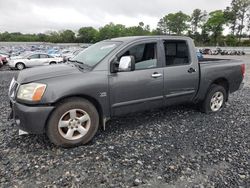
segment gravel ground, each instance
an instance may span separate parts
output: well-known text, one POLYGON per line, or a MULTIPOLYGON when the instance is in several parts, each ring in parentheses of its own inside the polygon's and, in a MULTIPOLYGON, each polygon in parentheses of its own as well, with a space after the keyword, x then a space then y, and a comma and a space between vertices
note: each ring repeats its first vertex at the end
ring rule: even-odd
MULTIPOLYGON (((131 187, 135 186, 146 187, 250 187, 250 81, 248 76, 244 89, 231 95, 230 100, 225 109, 215 115, 206 115, 199 112, 195 107, 182 105, 113 119, 108 123, 106 131, 100 130, 90 144, 72 149, 62 149, 50 144, 46 136, 26 135, 18 137, 18 131, 6 120, 9 112, 7 93, 8 85, 15 71, 10 71, 6 69, 0 73, 0 107, 1 111, 0 118, 0 187, 59 187, 63 186, 70 187, 131 187)), ((248 71, 250 75, 250 65, 248 71)))

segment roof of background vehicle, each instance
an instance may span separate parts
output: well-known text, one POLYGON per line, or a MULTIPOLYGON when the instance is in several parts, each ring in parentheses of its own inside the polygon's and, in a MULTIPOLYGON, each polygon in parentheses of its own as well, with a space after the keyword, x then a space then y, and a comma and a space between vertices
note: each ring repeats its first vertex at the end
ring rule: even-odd
POLYGON ((180 36, 163 35, 162 35, 158 35, 160 36, 138 36, 124 37, 114 38, 106 40, 104 41, 114 41, 129 42, 140 40, 153 39, 164 39, 169 40, 167 39, 176 40, 193 40, 190 37, 180 36))

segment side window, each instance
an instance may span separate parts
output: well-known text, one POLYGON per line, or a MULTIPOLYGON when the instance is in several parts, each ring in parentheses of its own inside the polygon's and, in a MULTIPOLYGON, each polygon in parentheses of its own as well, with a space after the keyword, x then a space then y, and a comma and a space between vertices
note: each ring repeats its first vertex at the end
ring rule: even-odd
POLYGON ((134 56, 135 60, 135 70, 149 69, 152 68, 157 67, 157 43, 143 43, 145 44, 140 44, 132 47, 127 50, 120 58, 124 56, 134 56))
POLYGON ((189 60, 189 51, 188 46, 186 42, 187 41, 174 41, 170 40, 172 41, 164 41, 165 55, 166 62, 166 66, 172 66, 183 65, 187 65, 190 63, 189 60))
POLYGON ((48 55, 44 54, 40 54, 40 58, 48 58, 48 55))
POLYGON ((39 58, 39 54, 35 54, 28 57, 31 59, 38 59, 39 58))

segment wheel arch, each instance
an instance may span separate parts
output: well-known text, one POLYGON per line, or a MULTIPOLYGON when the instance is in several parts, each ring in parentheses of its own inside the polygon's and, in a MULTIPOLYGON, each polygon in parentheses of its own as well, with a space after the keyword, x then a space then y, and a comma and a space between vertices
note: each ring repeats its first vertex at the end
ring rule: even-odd
POLYGON ((92 103, 95 107, 97 110, 99 114, 99 116, 102 116, 103 114, 103 110, 101 104, 93 97, 86 95, 82 94, 84 95, 72 95, 63 97, 57 100, 54 104, 56 105, 63 101, 67 99, 74 98, 80 98, 85 99, 92 103))
POLYGON ((26 66, 26 64, 24 62, 20 61, 19 61, 15 63, 15 67, 17 67, 17 64, 23 64, 25 68, 26 66))
POLYGON ((211 88, 211 85, 216 84, 216 85, 220 85, 220 86, 224 87, 225 91, 226 90, 227 95, 227 99, 228 101, 229 90, 230 92, 230 87, 229 83, 227 79, 223 77, 219 78, 218 78, 213 81, 210 85, 211 88))
POLYGON ((50 105, 55 106, 54 110, 51 112, 46 121, 46 125, 47 127, 47 123, 51 115, 54 111, 56 108, 56 106, 63 102, 63 101, 76 98, 79 98, 87 100, 92 104, 93 104, 97 111, 99 116, 99 122, 101 126, 103 126, 103 122, 104 116, 103 109, 100 103, 94 98, 90 96, 86 95, 71 95, 67 96, 60 98, 57 100, 52 104, 50 105))

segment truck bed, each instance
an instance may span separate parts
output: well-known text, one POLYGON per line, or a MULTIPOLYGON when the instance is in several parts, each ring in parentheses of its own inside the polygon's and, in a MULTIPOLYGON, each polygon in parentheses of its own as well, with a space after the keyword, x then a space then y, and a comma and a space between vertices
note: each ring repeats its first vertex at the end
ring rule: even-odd
POLYGON ((220 82, 222 80, 227 81, 229 87, 227 92, 231 93, 237 91, 239 88, 243 79, 242 73, 241 66, 243 62, 239 60, 227 59, 209 58, 205 58, 201 61, 199 61, 200 76, 200 80, 199 89, 195 100, 199 100, 204 98, 207 92, 209 86, 216 81, 220 82))

